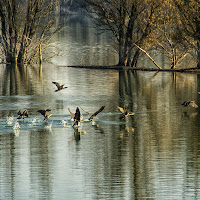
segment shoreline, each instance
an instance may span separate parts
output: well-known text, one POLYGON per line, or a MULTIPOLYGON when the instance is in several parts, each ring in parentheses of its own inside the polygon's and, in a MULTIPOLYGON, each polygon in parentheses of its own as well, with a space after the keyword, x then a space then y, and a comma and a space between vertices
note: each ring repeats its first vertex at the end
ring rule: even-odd
POLYGON ((102 69, 119 70, 125 70, 142 71, 150 71, 167 72, 185 72, 200 73, 200 69, 195 68, 191 68, 175 69, 163 69, 153 68, 137 67, 137 68, 122 66, 98 66, 94 65, 88 66, 90 65, 86 66, 80 66, 82 65, 78 66, 79 65, 75 66, 60 66, 63 67, 80 68, 87 69, 102 69))

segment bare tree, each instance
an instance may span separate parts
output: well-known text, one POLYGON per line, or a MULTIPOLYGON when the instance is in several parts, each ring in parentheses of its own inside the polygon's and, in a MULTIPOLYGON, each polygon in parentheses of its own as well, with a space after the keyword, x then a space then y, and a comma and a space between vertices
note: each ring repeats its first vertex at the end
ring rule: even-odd
POLYGON ((200 68, 200 16, 199 18, 200 12, 200 1, 198 0, 192 0, 188 1, 182 0, 175 0, 174 2, 176 5, 178 9, 180 17, 182 30, 181 29, 179 37, 182 37, 186 41, 196 50, 197 64, 197 68, 200 68))
POLYGON ((156 10, 162 3, 162 1, 150 0, 105 0, 101 1, 91 0, 85 0, 82 6, 89 14, 92 19, 94 19, 95 23, 103 30, 110 30, 115 38, 117 43, 117 47, 119 58, 118 65, 136 66, 140 51, 135 45, 136 44, 142 48, 150 37, 154 29, 155 28, 153 24, 155 20, 154 14, 156 10))
POLYGON ((0 40, 4 55, 7 63, 14 64, 19 64, 21 65, 30 63, 33 59, 38 53, 41 46, 41 44, 46 44, 52 36, 59 28, 53 28, 56 16, 56 6, 58 6, 58 1, 52 0, 0 0, 0 40))

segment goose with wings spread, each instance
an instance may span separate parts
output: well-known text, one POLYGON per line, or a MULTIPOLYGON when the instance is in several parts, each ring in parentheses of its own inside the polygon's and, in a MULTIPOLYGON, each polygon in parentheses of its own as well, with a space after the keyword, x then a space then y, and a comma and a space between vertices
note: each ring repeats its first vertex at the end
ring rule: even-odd
POLYGON ((118 106, 117 107, 120 111, 122 114, 122 116, 120 116, 120 119, 122 119, 130 115, 134 115, 136 113, 130 113, 128 112, 128 108, 125 104, 123 108, 118 106))
POLYGON ((50 116, 51 117, 53 114, 49 114, 49 111, 52 111, 49 109, 45 109, 47 110, 38 110, 37 112, 41 113, 44 117, 44 120, 48 120, 50 116))
POLYGON ((101 106, 96 112, 92 114, 86 111, 82 108, 81 109, 89 115, 92 115, 86 120, 84 121, 91 121, 101 112, 102 112, 105 107, 106 106, 101 106))
POLYGON ((28 117, 28 112, 29 111, 25 110, 22 112, 20 109, 17 114, 18 114, 18 118, 16 119, 24 119, 25 116, 28 117))
POLYGON ((185 107, 188 106, 195 107, 193 108, 198 108, 198 105, 193 101, 184 101, 181 105, 185 107))
POLYGON ((91 115, 88 119, 81 119, 81 114, 79 109, 77 106, 76 112, 74 115, 68 107, 68 109, 72 117, 73 120, 74 118, 75 124, 74 122, 73 127, 76 126, 78 126, 81 122, 88 121, 92 121, 105 107, 106 106, 101 106, 96 112, 92 114, 83 110, 81 107, 81 109, 88 114, 91 115))
POLYGON ((72 127, 77 126, 80 124, 81 120, 81 116, 79 108, 77 106, 75 114, 74 113, 73 118, 75 122, 72 127))
POLYGON ((57 82, 51 82, 56 85, 57 89, 57 90, 54 91, 57 92, 63 89, 67 88, 68 87, 64 87, 64 83, 63 85, 61 85, 57 82))

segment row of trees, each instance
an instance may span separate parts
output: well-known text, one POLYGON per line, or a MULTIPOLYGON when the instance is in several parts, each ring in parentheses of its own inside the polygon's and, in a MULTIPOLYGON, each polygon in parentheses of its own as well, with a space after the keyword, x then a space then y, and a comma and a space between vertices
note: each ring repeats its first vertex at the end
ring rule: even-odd
POLYGON ((200 0, 194 0, 138 0, 84 0, 82 7, 87 11, 89 15, 94 21, 96 25, 100 27, 102 31, 107 30, 111 30, 115 39, 117 52, 118 50, 119 60, 118 65, 124 65, 133 67, 137 65, 138 58, 141 52, 140 50, 148 50, 152 49, 161 50, 171 59, 171 68, 174 68, 187 54, 194 54, 197 59, 197 67, 200 68, 200 0))
POLYGON ((20 66, 31 63, 38 53, 41 52, 41 46, 47 46, 51 36, 60 28, 52 29, 55 21, 56 9, 59 4, 58 0, 0 0, 0 33, 1 53, 4 54, 6 62, 12 64, 17 64, 20 66))
MULTIPOLYGON (((200 0, 121 0, 78 0, 82 8, 86 10, 89 15, 100 28, 103 31, 107 30, 111 31, 115 40, 119 58, 118 65, 136 67, 141 51, 145 52, 152 49, 161 50, 171 59, 171 68, 175 68, 178 63, 188 54, 195 54, 197 62, 197 67, 200 68, 200 0)), ((52 29, 56 18, 56 10, 59 6, 59 0, 0 0, 0 38, 1 48, 7 63, 18 64, 30 64, 37 54, 41 52, 41 46, 46 47, 51 37, 60 27, 52 29)))

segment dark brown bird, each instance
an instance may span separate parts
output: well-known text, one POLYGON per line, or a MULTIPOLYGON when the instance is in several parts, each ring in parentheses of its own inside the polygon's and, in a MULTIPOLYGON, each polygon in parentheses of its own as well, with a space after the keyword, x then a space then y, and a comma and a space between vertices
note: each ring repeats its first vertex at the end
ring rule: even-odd
POLYGON ((81 120, 81 116, 79 108, 77 106, 76 111, 73 118, 75 122, 72 127, 77 126, 80 124, 81 120))
POLYGON ((67 88, 68 87, 64 87, 64 83, 63 85, 61 85, 57 82, 51 82, 56 85, 57 89, 57 90, 54 91, 57 92, 63 89, 67 88))
POLYGON ((136 113, 130 113, 128 112, 128 108, 125 104, 123 108, 118 106, 117 107, 120 111, 122 114, 123 115, 119 118, 122 119, 130 115, 134 115, 136 113))
POLYGON ((92 114, 88 120, 92 121, 101 111, 102 113, 102 111, 105 107, 106 106, 101 106, 99 110, 98 110, 94 113, 92 114))
POLYGON ((41 113, 44 117, 44 120, 48 120, 50 116, 51 117, 53 114, 49 114, 49 111, 52 111, 49 109, 45 109, 47 110, 38 110, 37 112, 41 113))
POLYGON ((105 106, 101 106, 99 110, 98 110, 94 113, 92 114, 86 111, 82 108, 80 107, 83 111, 89 115, 91 115, 89 118, 84 120, 85 121, 92 121, 97 115, 98 114, 105 108, 105 106))
POLYGON ((18 118, 16 119, 24 119, 25 116, 28 117, 28 112, 29 111, 25 110, 22 112, 20 109, 17 114, 18 114, 18 118))
POLYGON ((188 106, 195 107, 193 108, 198 108, 198 105, 193 101, 184 101, 181 105, 185 107, 188 106))

